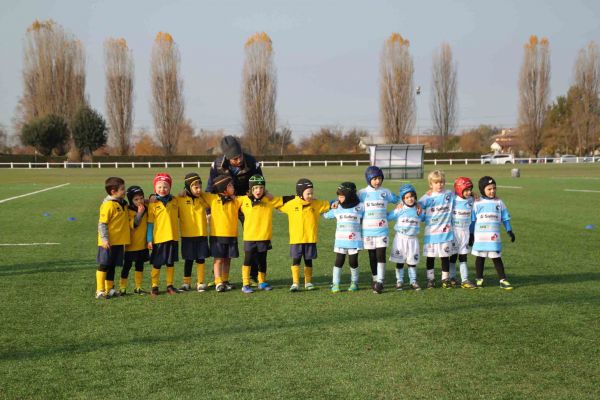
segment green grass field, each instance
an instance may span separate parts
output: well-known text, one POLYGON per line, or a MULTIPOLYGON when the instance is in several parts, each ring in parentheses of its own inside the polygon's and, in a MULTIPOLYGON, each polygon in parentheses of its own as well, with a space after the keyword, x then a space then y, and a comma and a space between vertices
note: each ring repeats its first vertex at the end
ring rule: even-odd
MULTIPOLYGON (((2 170, 0 200, 65 183, 69 186, 0 203, 0 244, 60 242, 53 246, 0 246, 0 315, 0 398, 383 398, 599 399, 600 395, 600 321, 600 211, 600 167, 593 165, 524 165, 519 179, 510 178, 510 166, 444 166, 449 183, 462 174, 476 179, 490 173, 499 183, 498 193, 510 210, 517 241, 511 244, 504 233, 503 257, 509 279, 516 287, 510 292, 499 290, 492 262, 486 262, 486 288, 480 290, 442 289, 397 292, 391 288, 394 281, 393 265, 388 262, 386 293, 377 296, 368 290, 370 275, 366 253, 359 255, 363 290, 332 295, 327 287, 331 277, 334 221, 320 221, 319 258, 315 263, 316 292, 288 293, 291 277, 286 216, 275 213, 273 248, 269 256, 269 277, 276 290, 245 295, 238 290, 229 293, 195 292, 155 298, 130 295, 112 300, 95 301, 96 234, 99 205, 104 196, 103 181, 109 175, 123 176, 127 185, 140 184, 149 194, 155 169, 86 169, 2 170), (564 189, 595 191, 578 193, 564 189)), ((334 198, 337 182, 351 179, 364 188, 363 167, 265 168, 268 189, 275 194, 292 194, 296 179, 307 176, 315 182, 317 198, 334 198)), ((169 169, 179 189, 188 169, 169 169)), ((232 263, 233 282, 240 284, 240 258, 232 263)), ((426 187, 426 179, 413 181, 421 196, 426 187)), ((385 181, 383 185, 397 192, 401 181, 385 181)), ((183 263, 176 264, 176 283, 180 285, 183 263)), ((343 287, 347 287, 350 271, 344 266, 343 287)), ((419 280, 424 283, 424 261, 419 264, 419 280)), ((145 286, 149 288, 149 268, 145 268, 145 286)), ((469 258, 470 273, 474 273, 474 260, 469 258)), ((206 178, 207 168, 197 171, 206 178)), ((441 272, 437 261, 436 276, 441 272)))

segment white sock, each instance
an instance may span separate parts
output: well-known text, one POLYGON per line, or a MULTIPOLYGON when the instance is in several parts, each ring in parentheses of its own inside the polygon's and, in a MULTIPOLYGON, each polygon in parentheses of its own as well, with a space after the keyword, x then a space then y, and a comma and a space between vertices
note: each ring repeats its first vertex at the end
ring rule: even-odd
POLYGON ((385 275, 385 271, 386 263, 377 263, 377 280, 380 282, 384 282, 385 275))
POLYGON ((456 278, 456 263, 449 263, 449 277, 452 278, 456 278))
POLYGON ((449 276, 449 272, 442 271, 442 280, 447 280, 449 276))
POLYGON ((397 282, 398 282, 402 283, 404 279, 404 268, 396 268, 395 273, 396 271, 396 278, 397 282))
POLYGON ((465 281, 468 280, 468 270, 467 263, 465 262, 461 262, 460 265, 460 267, 461 281, 465 281))
POLYGON ((377 275, 372 275, 372 281, 375 282, 377 281, 377 275))
POLYGON ((427 272, 427 280, 433 280, 435 279, 434 270, 435 269, 428 269, 427 272))
POLYGON ((417 273, 416 266, 409 266, 408 270, 408 274, 409 278, 411 284, 416 283, 417 279, 417 273))
POLYGON ((342 268, 336 267, 334 265, 333 270, 333 284, 335 285, 339 285, 341 280, 342 270, 342 268))
POLYGON ((359 268, 357 267, 355 268, 351 268, 351 282, 358 284, 359 278, 359 268))

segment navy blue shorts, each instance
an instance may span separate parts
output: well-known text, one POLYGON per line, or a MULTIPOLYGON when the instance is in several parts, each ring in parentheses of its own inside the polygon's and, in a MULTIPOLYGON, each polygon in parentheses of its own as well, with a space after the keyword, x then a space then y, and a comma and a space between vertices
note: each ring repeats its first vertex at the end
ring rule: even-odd
POLYGON ((311 260, 317 258, 317 247, 316 243, 305 243, 303 244, 294 244, 290 245, 290 257, 294 259, 304 258, 304 260, 311 260))
POLYGON ((105 249, 98 245, 98 251, 96 261, 99 265, 108 266, 108 267, 121 266, 123 265, 124 255, 124 245, 109 246, 111 247, 109 249, 105 249))
POLYGON ((184 260, 196 260, 209 258, 211 255, 207 237, 203 236, 197 237, 181 237, 181 255, 184 260))
POLYGON ((126 251, 124 255, 124 259, 126 262, 130 262, 134 263, 139 262, 146 262, 150 259, 149 254, 149 250, 147 249, 141 249, 143 250, 131 251, 126 251))
POLYGON ((238 244, 237 237, 226 237, 210 236, 210 252, 213 258, 238 258, 239 256, 238 244))
POLYGON ((271 243, 270 239, 265 241, 244 241, 244 252, 250 252, 254 250, 260 253, 265 252, 272 249, 271 243))
POLYGON ((159 268, 163 265, 174 265, 175 262, 179 260, 178 255, 178 241, 168 241, 163 243, 153 244, 153 248, 150 259, 150 263, 155 267, 159 268))

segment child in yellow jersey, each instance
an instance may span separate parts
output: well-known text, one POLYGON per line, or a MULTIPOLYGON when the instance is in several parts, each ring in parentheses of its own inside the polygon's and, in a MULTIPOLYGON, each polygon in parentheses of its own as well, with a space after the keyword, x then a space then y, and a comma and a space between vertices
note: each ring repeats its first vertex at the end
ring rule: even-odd
POLYGON ((315 288, 312 282, 312 260, 317 258, 317 249, 318 219, 319 215, 329 210, 330 206, 329 202, 320 200, 313 199, 313 184, 309 179, 301 178, 296 185, 296 197, 282 206, 279 210, 288 215, 289 223, 290 249, 290 255, 292 259, 292 267, 291 267, 293 283, 290 288, 290 292, 297 292, 299 288, 301 259, 304 258, 305 266, 304 270, 305 282, 305 290, 311 290, 315 288))
POLYGON ((283 201, 281 197, 273 197, 269 195, 265 195, 265 180, 263 176, 258 174, 252 176, 249 180, 249 195, 236 198, 236 200, 241 202, 241 211, 244 215, 243 233, 244 243, 244 263, 242 269, 242 278, 243 282, 242 293, 251 293, 254 291, 250 285, 250 275, 252 260, 257 260, 259 289, 268 291, 272 289, 266 280, 267 264, 267 251, 271 249, 272 227, 272 219, 273 209, 283 206, 283 201))
POLYGON ((170 194, 172 182, 170 175, 163 173, 157 173, 153 182, 156 195, 156 201, 149 204, 148 211, 147 248, 152 250, 150 261, 152 265, 151 280, 152 286, 151 293, 152 297, 158 296, 159 290, 160 270, 163 264, 167 266, 167 274, 166 281, 168 294, 176 294, 181 292, 173 286, 174 276, 174 264, 178 259, 178 248, 179 232, 178 219, 179 215, 178 200, 170 194))
POLYGON ((144 193, 141 187, 133 185, 128 188, 126 192, 129 203, 127 209, 131 234, 130 237, 130 244, 125 247, 125 251, 123 268, 121 272, 120 289, 120 295, 126 294, 129 272, 134 262, 135 264, 135 283, 134 294, 144 295, 147 292, 142 288, 143 272, 143 263, 149 260, 149 252, 146 245, 147 227, 147 215, 146 211, 144 193))
POLYGON ((130 243, 130 232, 128 215, 125 208, 127 203, 124 199, 125 195, 125 184, 123 179, 116 177, 108 177, 105 182, 105 189, 108 195, 104 200, 100 207, 99 213, 98 234, 98 252, 96 260, 98 264, 96 275, 96 299, 110 298, 119 295, 114 288, 114 284, 115 266, 123 264, 124 247, 130 243))
POLYGON ((238 218, 238 213, 241 202, 234 197, 234 187, 232 179, 230 175, 218 175, 213 181, 213 188, 217 194, 202 192, 200 196, 203 198, 211 210, 210 227, 210 252, 214 260, 214 268, 215 288, 217 292, 222 292, 231 290, 235 287, 229 282, 229 274, 231 259, 239 257, 237 234, 238 218))
POLYGON ((206 216, 207 203, 200 196, 202 192, 202 182, 200 176, 196 173, 189 173, 185 175, 184 184, 185 195, 178 197, 181 240, 181 254, 184 261, 184 269, 183 284, 179 289, 183 291, 189 291, 191 288, 191 278, 194 261, 196 262, 197 270, 197 283, 196 288, 198 292, 202 292, 206 291, 207 287, 205 283, 205 259, 211 256, 208 244, 208 232, 206 216))

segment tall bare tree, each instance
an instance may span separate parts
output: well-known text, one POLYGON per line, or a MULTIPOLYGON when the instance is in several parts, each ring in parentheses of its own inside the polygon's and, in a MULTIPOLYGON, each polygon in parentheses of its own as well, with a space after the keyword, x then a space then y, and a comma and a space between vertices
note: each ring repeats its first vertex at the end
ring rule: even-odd
POLYGON ((550 92, 550 50, 547 38, 538 39, 536 35, 532 35, 524 46, 524 57, 520 72, 519 87, 520 100, 519 111, 519 124, 524 145, 532 155, 537 156, 542 148, 543 144, 544 124, 550 92))
POLYGON ((179 72, 180 53, 170 34, 163 32, 159 32, 155 39, 151 57, 151 82, 153 98, 151 106, 156 131, 165 155, 171 155, 175 153, 179 134, 184 116, 183 83, 179 72))
POLYGON ((35 118, 51 114, 61 116, 69 125, 78 109, 85 103, 85 55, 81 43, 59 25, 52 20, 36 21, 28 28, 25 41, 23 69, 23 94, 19 102, 20 124, 29 122, 35 118))
POLYGON ((582 155, 597 148, 600 128, 600 55, 597 44, 591 41, 586 48, 580 50, 574 67, 574 80, 572 89, 578 94, 574 100, 571 112, 571 116, 572 126, 577 138, 577 146, 578 154, 582 155))
POLYGON ((412 58, 409 52, 410 42, 397 33, 393 33, 386 41, 381 53, 380 68, 380 117, 383 133, 388 143, 405 143, 415 124, 415 94, 413 80, 414 68, 412 58))
POLYGON ((276 111, 275 106, 277 91, 276 73, 273 61, 272 41, 266 32, 253 34, 245 43, 245 61, 243 69, 242 90, 242 107, 244 114, 243 128, 245 141, 249 146, 250 151, 254 154, 264 154, 268 145, 269 137, 275 133, 276 127, 276 111))
POLYGON ((435 128, 440 138, 442 151, 448 151, 448 137, 455 131, 457 123, 457 110, 458 106, 457 93, 457 67, 452 55, 452 51, 448 43, 443 43, 438 52, 434 53, 433 59, 432 82, 432 91, 433 95, 431 103, 431 113, 435 128))
POLYGON ((105 57, 106 88, 105 101, 108 120, 110 127, 109 138, 111 145, 116 147, 118 154, 123 155, 128 155, 131 143, 131 134, 133 122, 133 101, 134 67, 133 59, 131 51, 128 47, 125 39, 114 39, 110 38, 104 43, 105 57))

